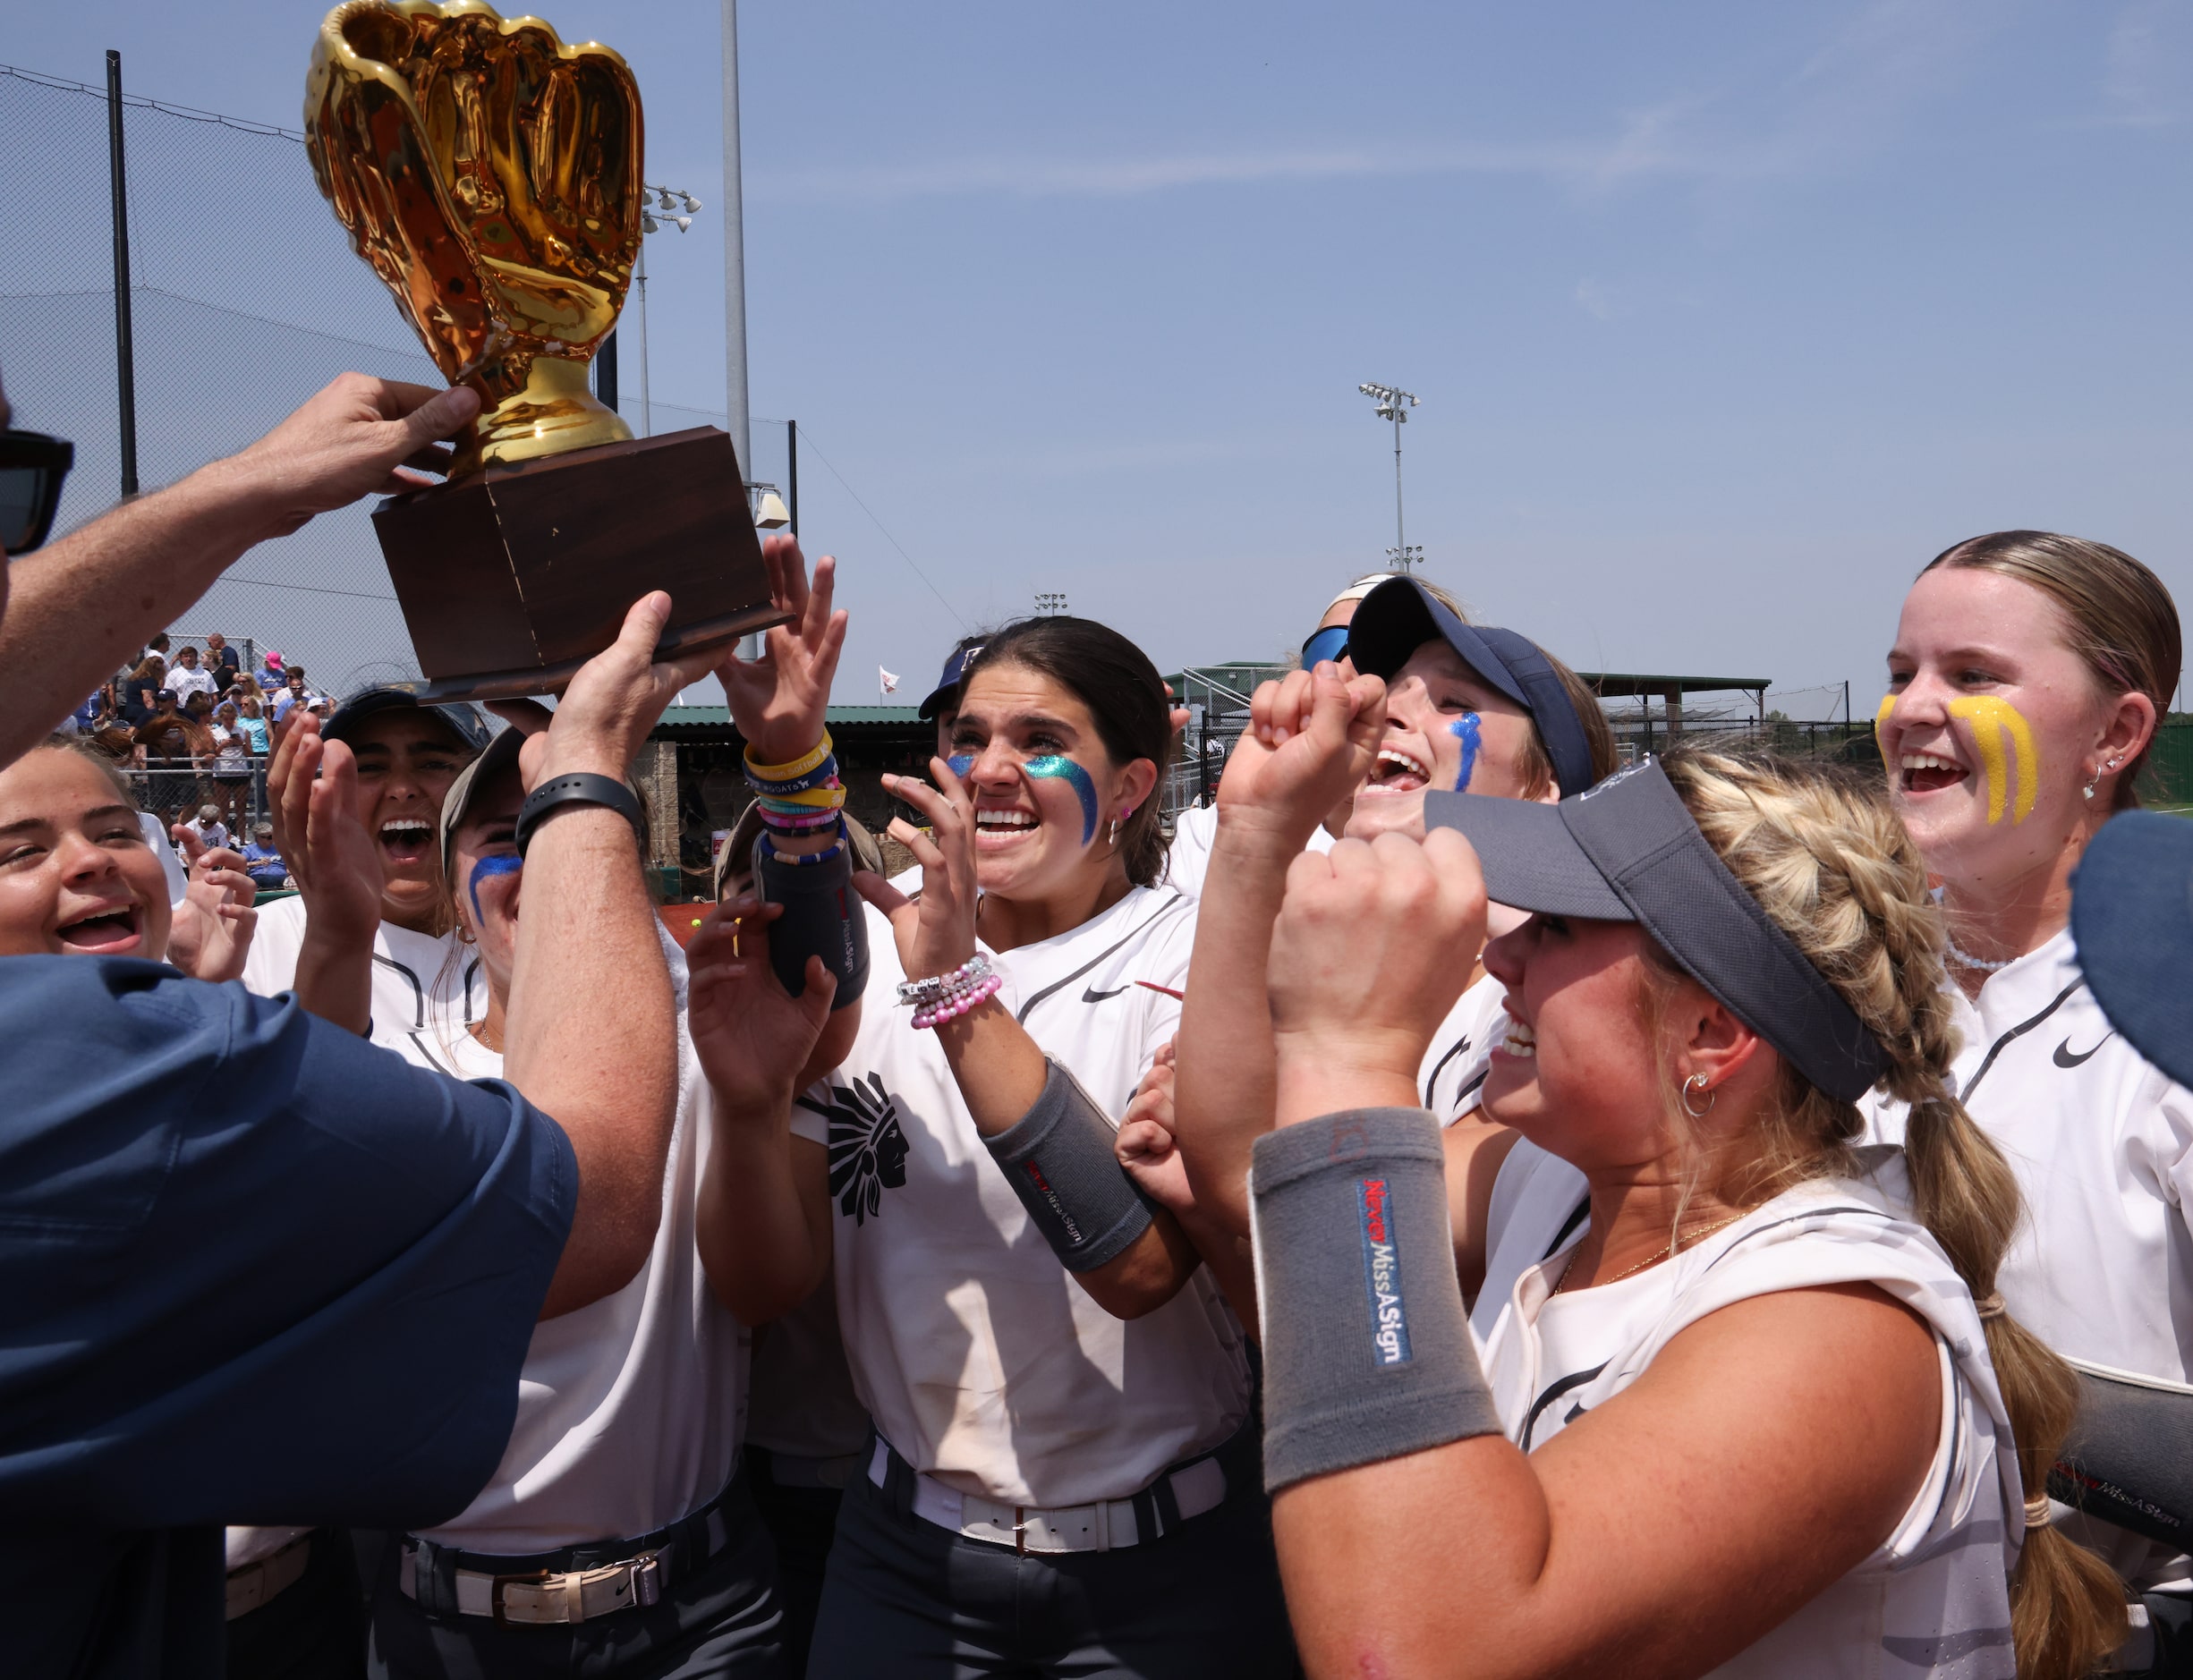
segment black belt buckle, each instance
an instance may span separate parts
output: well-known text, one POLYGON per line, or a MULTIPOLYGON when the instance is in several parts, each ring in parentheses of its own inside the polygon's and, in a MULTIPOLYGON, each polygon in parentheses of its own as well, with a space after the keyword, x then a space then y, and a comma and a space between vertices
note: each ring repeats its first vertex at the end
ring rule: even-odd
POLYGON ((495 1576, 490 1584, 490 1610, 493 1622, 497 1626, 531 1625, 536 1624, 514 1624, 507 1619, 505 1598, 506 1587, 510 1584, 540 1584, 557 1573, 543 1569, 533 1573, 495 1576))

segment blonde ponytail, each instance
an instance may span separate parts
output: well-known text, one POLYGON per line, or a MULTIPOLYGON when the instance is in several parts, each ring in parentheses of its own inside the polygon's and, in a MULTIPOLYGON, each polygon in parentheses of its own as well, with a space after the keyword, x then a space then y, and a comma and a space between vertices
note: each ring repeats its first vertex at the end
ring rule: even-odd
MULTIPOLYGON (((1950 1074, 1958 1047, 1944 986, 1942 928, 1916 848, 1881 794, 1876 782, 1824 766, 1680 747, 1663 760, 1670 779, 1721 860, 1887 1047, 1893 1061, 1883 1089, 1910 1107, 1904 1149, 1916 1216, 1934 1236, 1977 1302, 1994 1295, 1997 1269, 2022 1211, 2018 1184, 2006 1161, 1959 1102, 1950 1074)), ((2127 1630, 2122 1584, 2098 1557, 2046 1525, 2030 1524, 2010 1590, 2018 1673, 2027 1680, 2078 1680, 2122 1644, 2127 1630)), ((1983 1317, 1988 1348, 2016 1440, 2024 1498, 2035 1509, 2077 1409, 2077 1382, 2069 1366, 2006 1312, 1983 1317)), ((1764 1190, 1843 1167, 1861 1120, 1854 1106, 1835 1102, 1786 1068, 1783 1099, 1762 1131, 1766 1157, 1755 1169, 1764 1190)))

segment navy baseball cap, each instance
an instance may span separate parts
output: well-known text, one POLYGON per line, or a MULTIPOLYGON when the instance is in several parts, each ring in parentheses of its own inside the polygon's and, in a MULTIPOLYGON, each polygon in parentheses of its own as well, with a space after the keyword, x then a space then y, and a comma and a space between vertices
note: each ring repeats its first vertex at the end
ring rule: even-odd
POLYGON ((1391 680, 1419 646, 1442 639, 1483 681, 1529 714, 1551 759, 1560 792, 1566 797, 1582 793, 1594 785, 1593 763, 1586 734, 1567 688, 1538 646, 1517 632, 1466 624, 1412 578, 1397 577, 1372 590, 1361 602, 1347 629, 1347 652, 1357 673, 1391 680))
POLYGON ((360 726, 370 717, 400 709, 430 712, 450 730, 463 751, 476 754, 487 745, 490 731, 476 708, 466 702, 426 705, 410 689, 395 686, 381 686, 369 689, 344 700, 321 728, 322 740, 350 742, 360 726))
POLYGON ((1774 1048, 1813 1084, 1840 1101, 1856 1101, 1888 1072, 1890 1057, 1849 1005, 1744 888, 1707 842, 1656 759, 1649 759, 1556 804, 1439 791, 1425 795, 1424 826, 1459 830, 1477 852, 1490 899, 1517 909, 1567 917, 1639 923, 1686 972, 1774 1048))
POLYGON ((2129 811, 2112 819, 2088 845, 2074 874, 2070 923, 2080 969, 2105 1016, 2138 1054, 2180 1084, 2193 1084, 2193 994, 2185 980, 2193 965, 2193 821, 2159 812, 2129 811))
POLYGON ((932 721, 939 712, 956 700, 959 688, 969 666, 981 655, 984 643, 978 642, 956 649, 946 661, 937 686, 921 703, 917 715, 924 721, 932 721))

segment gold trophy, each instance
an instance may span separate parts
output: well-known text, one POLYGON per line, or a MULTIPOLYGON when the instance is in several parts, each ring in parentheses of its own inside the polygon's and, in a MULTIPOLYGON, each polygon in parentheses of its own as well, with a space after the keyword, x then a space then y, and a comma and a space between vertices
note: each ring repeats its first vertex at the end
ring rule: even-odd
POLYGON ((616 320, 641 241, 642 123, 638 87, 622 55, 597 43, 566 46, 538 18, 502 18, 482 0, 345 0, 323 22, 309 72, 303 126, 316 182, 446 378, 480 392, 481 413, 457 444, 448 483, 386 500, 372 517, 432 698, 484 698, 552 691, 613 640, 632 600, 659 587, 675 603, 660 653, 695 651, 786 618, 774 605, 730 437, 707 427, 642 440, 588 389, 587 362, 616 320))

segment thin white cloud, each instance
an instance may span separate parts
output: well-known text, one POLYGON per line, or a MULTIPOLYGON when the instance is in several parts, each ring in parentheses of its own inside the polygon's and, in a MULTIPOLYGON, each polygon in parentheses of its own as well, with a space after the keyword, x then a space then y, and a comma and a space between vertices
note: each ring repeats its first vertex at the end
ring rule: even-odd
POLYGON ((1587 277, 1578 282, 1572 294, 1578 306, 1595 319, 1603 322, 1611 320, 1616 312, 1614 299, 1609 289, 1596 280, 1587 277))
POLYGON ((1995 27, 1991 6, 1968 0, 1868 0, 1844 26, 1779 75, 1713 92, 1674 97, 1617 119, 1611 135, 1568 140, 1330 143, 1123 157, 1046 157, 1031 152, 877 164, 815 165, 753 172, 747 191, 755 199, 782 202, 888 201, 943 197, 1003 196, 1027 199, 1122 198, 1203 188, 1430 176, 1534 177, 1590 193, 1655 179, 1704 182, 1756 181, 1835 169, 1886 144, 1900 119, 1955 79, 1976 44, 1995 27))
POLYGON ((2109 125, 2146 129, 2171 127, 2186 121, 2193 107, 2193 0, 2137 0, 2119 13, 2108 35, 2103 90, 2109 125))

